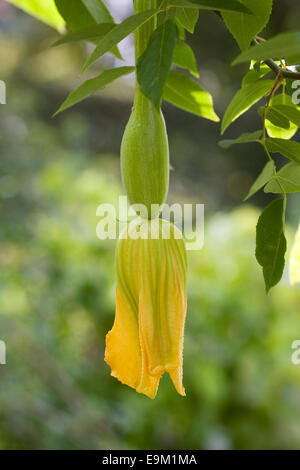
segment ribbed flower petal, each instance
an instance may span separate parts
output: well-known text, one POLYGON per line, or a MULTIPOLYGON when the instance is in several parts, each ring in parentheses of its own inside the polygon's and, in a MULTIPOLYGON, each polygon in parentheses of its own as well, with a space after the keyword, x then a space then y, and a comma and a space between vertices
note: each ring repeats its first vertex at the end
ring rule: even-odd
MULTIPOLYGON (((122 382, 151 397, 155 397, 160 379, 164 372, 168 372, 179 394, 186 395, 182 383, 183 339, 187 299, 185 287, 186 281, 186 254, 183 240, 180 233, 172 224, 158 219, 154 221, 139 221, 139 231, 149 237, 151 228, 159 227, 159 239, 150 238, 144 239, 121 238, 118 243, 116 258, 118 280, 116 314, 115 322, 113 328, 107 335, 105 360, 111 366, 111 374, 116 377, 122 382), (170 238, 164 240, 167 230, 170 230, 170 238)), ((131 237, 131 228, 125 235, 131 237)))
POLYGON ((138 324, 136 314, 131 308, 124 293, 117 287, 116 296, 116 310, 115 321, 112 330, 107 334, 106 341, 106 351, 105 360, 111 367, 111 375, 118 378, 122 382, 134 388, 138 386, 140 380, 141 370, 141 357, 139 343, 139 337, 138 324))

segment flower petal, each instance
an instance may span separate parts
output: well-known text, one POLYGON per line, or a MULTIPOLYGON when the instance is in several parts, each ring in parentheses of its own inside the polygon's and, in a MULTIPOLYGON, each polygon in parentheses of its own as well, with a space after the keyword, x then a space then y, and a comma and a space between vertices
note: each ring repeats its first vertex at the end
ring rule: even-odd
MULTIPOLYGON (((178 274, 176 251, 169 250, 169 243, 153 240, 152 243, 147 245, 148 253, 144 255, 144 262, 141 281, 142 285, 139 302, 139 332, 143 363, 147 364, 150 374, 154 376, 160 376, 165 372, 169 373, 176 389, 179 394, 186 395, 182 383, 183 341, 187 299, 185 291, 184 278, 178 274), (155 258, 160 261, 158 265, 152 265, 155 258)), ((180 240, 172 243, 179 244, 184 243, 180 240)))
POLYGON ((160 377, 153 377, 148 374, 147 369, 142 363, 142 357, 140 348, 137 316, 137 312, 133 311, 130 304, 121 289, 117 288, 116 297, 116 314, 114 324, 112 330, 106 335, 106 343, 105 360, 111 368, 111 375, 116 378, 121 382, 152 398, 156 395, 160 377))
POLYGON ((158 237, 134 238, 126 237, 120 238, 116 253, 116 262, 118 281, 116 300, 116 316, 112 330, 107 334, 105 360, 111 367, 111 374, 122 382, 134 388, 138 392, 154 398, 156 394, 160 379, 164 372, 168 372, 178 393, 185 396, 182 380, 183 348, 184 326, 187 306, 186 285, 186 275, 187 263, 185 247, 181 234, 173 225, 161 220, 157 219, 153 221, 144 221, 138 222, 142 233, 147 235, 152 228, 157 229, 158 237), (164 238, 168 230, 171 236, 164 238))

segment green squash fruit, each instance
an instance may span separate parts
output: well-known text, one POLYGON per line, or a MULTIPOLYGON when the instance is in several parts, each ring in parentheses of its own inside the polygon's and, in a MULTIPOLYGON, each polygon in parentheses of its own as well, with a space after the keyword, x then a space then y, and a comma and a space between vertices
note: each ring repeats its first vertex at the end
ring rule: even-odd
POLYGON ((161 206, 164 202, 167 196, 169 181, 169 153, 167 133, 163 115, 143 93, 138 89, 136 93, 133 109, 124 133, 121 146, 121 170, 123 182, 125 187, 131 204, 143 204, 147 209, 147 213, 143 212, 139 214, 146 218, 152 218, 157 217, 160 211, 159 206, 151 214, 151 205, 156 205, 161 206))

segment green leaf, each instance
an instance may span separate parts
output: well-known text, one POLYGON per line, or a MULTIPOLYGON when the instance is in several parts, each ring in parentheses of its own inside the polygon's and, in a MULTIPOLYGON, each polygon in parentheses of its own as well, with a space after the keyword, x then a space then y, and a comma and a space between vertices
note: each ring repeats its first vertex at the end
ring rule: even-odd
MULTIPOLYGON (((290 123, 288 119, 280 113, 277 111, 275 107, 268 107, 266 111, 266 117, 274 126, 279 127, 285 129, 289 129, 290 127, 290 123)), ((259 107, 258 112, 261 117, 263 116, 265 111, 265 107, 259 107)))
MULTIPOLYGON (((292 78, 288 78, 285 80, 286 84, 286 92, 292 99, 292 100, 293 105, 300 105, 300 90, 299 86, 300 84, 299 80, 296 80, 292 78)), ((297 72, 300 72, 300 65, 293 65, 295 66, 291 69, 297 72)))
POLYGON ((178 20, 181 25, 188 31, 192 34, 194 33, 195 27, 198 20, 199 14, 199 10, 196 8, 177 8, 176 11, 175 19, 178 20))
POLYGON ((137 62, 137 79, 141 89, 146 96, 154 103, 156 107, 160 107, 164 86, 168 76, 171 67, 173 55, 177 41, 177 29, 175 24, 172 20, 168 20, 161 24, 151 35, 147 48, 137 62))
POLYGON ((44 1, 36 0, 8 0, 9 2, 23 10, 27 13, 55 28, 59 31, 63 31, 65 23, 52 0, 42 0, 44 1))
POLYGON ((234 13, 228 12, 222 14, 225 24, 236 40, 241 50, 247 49, 250 45, 253 38, 268 24, 271 13, 273 0, 241 0, 241 2, 253 12, 255 16, 247 16, 243 13, 234 13))
POLYGON ((112 23, 101 23, 83 30, 80 30, 76 32, 67 34, 54 43, 53 46, 57 46, 63 44, 82 40, 95 41, 100 39, 106 34, 113 29, 115 25, 112 23))
MULTIPOLYGON (((113 18, 107 8, 101 0, 55 0, 55 3, 60 13, 65 20, 69 29, 74 32, 78 32, 78 33, 90 30, 93 31, 97 24, 108 23, 115 25, 113 18)), ((112 47, 111 52, 121 59, 122 58, 117 47, 112 47)), ((62 42, 58 43, 61 44, 64 42, 62 37, 62 42)), ((65 42, 69 42, 67 39, 65 42)))
POLYGON ((96 47, 91 55, 86 62, 83 68, 82 72, 86 71, 100 56, 109 51, 112 47, 116 45, 123 39, 128 35, 133 32, 139 27, 150 19, 158 11, 151 9, 137 14, 125 19, 123 22, 115 26, 111 31, 106 34, 96 47))
POLYGON ((290 162, 283 167, 281 169, 277 174, 277 178, 272 179, 266 186, 264 189, 264 193, 272 193, 276 194, 284 192, 287 193, 291 193, 300 192, 300 165, 294 162, 290 162))
POLYGON ((253 83, 240 89, 236 94, 229 105, 227 109, 223 118, 221 132, 223 134, 230 124, 233 122, 264 96, 269 92, 273 84, 273 80, 261 80, 253 83))
POLYGON ((61 15, 65 20, 69 29, 73 31, 86 28, 90 26, 94 26, 97 22, 90 13, 82 1, 83 0, 55 0, 56 7, 61 15))
POLYGON ((67 98, 54 115, 54 116, 66 109, 81 101, 89 96, 93 93, 104 88, 107 85, 118 78, 122 76, 130 73, 134 71, 134 67, 120 67, 105 71, 97 77, 86 81, 75 90, 71 92, 67 98))
POLYGON ((259 68, 254 68, 254 66, 249 70, 243 78, 242 83, 242 87, 246 86, 255 82, 267 75, 267 74, 271 72, 269 67, 263 64, 258 67, 259 68))
POLYGON ((258 60, 266 60, 271 58, 275 58, 282 59, 284 58, 292 63, 299 63, 300 59, 300 31, 294 32, 283 33, 276 36, 266 41, 248 49, 242 53, 237 57, 233 63, 234 65, 240 63, 246 62, 253 59, 258 60))
POLYGON ((201 9, 222 11, 226 11, 241 12, 253 15, 252 11, 236 0, 176 0, 169 0, 168 5, 172 6, 190 8, 195 8, 195 6, 201 9))
POLYGON ((280 114, 290 121, 294 123, 297 127, 300 127, 300 111, 296 106, 280 105, 274 105, 276 106, 272 106, 272 109, 277 111, 280 114))
POLYGON ((219 141, 218 145, 223 148, 226 149, 230 148, 233 145, 238 144, 242 144, 254 142, 260 143, 260 138, 262 134, 261 130, 250 133, 243 133, 242 135, 235 139, 231 139, 219 141))
MULTIPOLYGON (((295 124, 291 123, 288 129, 284 129, 276 126, 271 122, 267 118, 266 123, 266 129, 269 136, 270 137, 285 139, 289 140, 294 136, 298 129, 298 128, 295 124)), ((271 101, 270 106, 274 107, 278 105, 282 105, 282 104, 294 107, 291 97, 282 93, 275 96, 271 101)))
POLYGON ((177 28, 178 35, 178 39, 184 41, 186 38, 186 33, 185 29, 178 20, 175 15, 175 17, 174 20, 176 24, 177 28))
POLYGON ((300 164, 300 144, 294 141, 282 139, 274 138, 267 138, 266 141, 266 145, 268 149, 271 153, 279 153, 287 158, 300 164))
POLYGON ((173 63, 178 66, 186 69, 196 77, 197 77, 198 79, 199 75, 197 68, 196 60, 193 51, 189 45, 182 41, 178 41, 175 48, 173 58, 173 63))
POLYGON ((256 257, 258 262, 263 268, 263 273, 267 292, 281 280, 285 263, 286 241, 284 233, 284 223, 285 203, 283 199, 278 199, 273 201, 265 208, 258 221, 256 233, 256 257))
POLYGON ((274 125, 281 128, 285 129, 289 129, 290 127, 290 123, 288 119, 283 115, 274 107, 269 107, 266 114, 266 118, 274 125))
POLYGON ((177 107, 191 113, 216 122, 220 120, 216 114, 213 107, 213 100, 210 94, 206 91, 195 81, 185 74, 176 72, 170 72, 165 87, 163 95, 164 100, 165 100, 177 107))
POLYGON ((251 197, 268 183, 272 178, 274 174, 274 170, 275 166, 273 161, 269 161, 265 166, 260 174, 256 180, 251 187, 247 195, 244 199, 244 201, 248 200, 251 197))
POLYGON ((108 9, 104 3, 100 0, 81 0, 94 19, 95 19, 97 23, 114 23, 114 21, 108 9))

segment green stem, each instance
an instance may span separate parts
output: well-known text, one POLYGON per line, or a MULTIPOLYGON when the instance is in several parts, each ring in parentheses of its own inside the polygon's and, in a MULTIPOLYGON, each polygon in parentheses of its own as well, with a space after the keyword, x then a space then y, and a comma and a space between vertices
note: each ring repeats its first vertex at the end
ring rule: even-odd
MULTIPOLYGON (((157 19, 156 15, 149 20, 139 28, 137 30, 135 34, 135 58, 137 63, 138 58, 142 55, 147 46, 150 37, 152 33, 156 27, 157 19)), ((140 13, 147 10, 154 9, 158 9, 159 0, 134 0, 134 7, 135 13, 140 13)))
POLYGON ((263 122, 263 126, 262 131, 263 133, 262 138, 263 142, 265 140, 266 130, 266 126, 265 122, 267 117, 267 113, 270 106, 271 101, 276 91, 282 82, 282 78, 281 78, 280 74, 278 74, 275 80, 271 90, 269 94, 267 102, 265 108, 264 106, 263 118, 262 116, 263 122))
MULTIPOLYGON (((270 153, 267 148, 266 143, 263 141, 261 141, 261 143, 263 147, 268 159, 271 161, 273 161, 272 157, 271 157, 270 153)), ((275 167, 274 166, 274 171, 276 171, 275 167)), ((276 175, 277 174, 273 175, 276 176, 276 175)))
POLYGON ((282 192, 284 198, 286 201, 286 194, 284 189, 281 184, 279 179, 277 176, 277 171, 275 163, 267 147, 266 142, 266 125, 267 113, 271 103, 271 101, 274 96, 276 91, 281 84, 284 83, 280 74, 278 73, 271 90, 265 107, 264 108, 262 120, 263 122, 262 134, 261 143, 268 159, 274 163, 274 170, 273 177, 277 182, 282 192))

